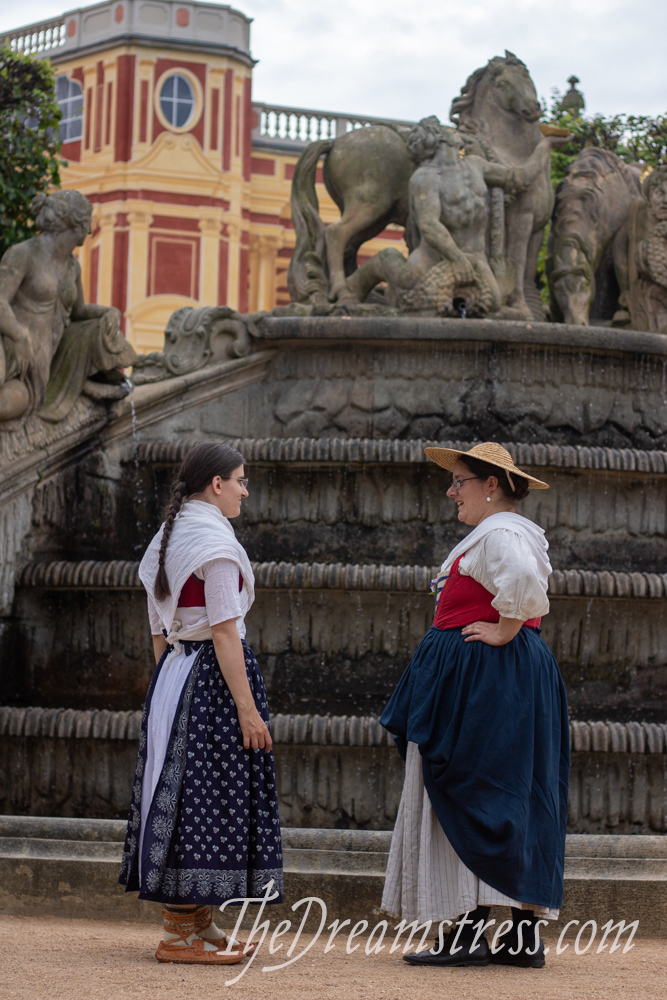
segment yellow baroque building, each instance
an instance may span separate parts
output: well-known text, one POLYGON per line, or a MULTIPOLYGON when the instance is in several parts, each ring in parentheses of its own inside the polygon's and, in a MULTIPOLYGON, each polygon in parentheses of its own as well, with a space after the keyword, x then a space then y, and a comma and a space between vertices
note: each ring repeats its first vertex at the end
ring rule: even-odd
MULTIPOLYGON (((82 191, 94 205, 92 230, 80 253, 85 296, 91 302, 115 306, 122 312, 124 333, 140 353, 162 349, 167 318, 180 306, 225 305, 246 313, 288 303, 286 274, 295 239, 290 216, 290 181, 300 152, 311 139, 332 137, 380 119, 255 103, 252 97, 253 60, 250 50, 250 19, 228 6, 172 0, 115 0, 64 13, 61 17, 8 32, 0 43, 51 61, 56 75, 56 93, 63 115, 60 127, 63 149, 62 186, 82 191)), ((404 249, 401 230, 394 227, 361 248, 360 260, 389 245, 404 249)), ((316 188, 324 221, 335 222, 340 213, 324 188, 320 169, 316 188)))

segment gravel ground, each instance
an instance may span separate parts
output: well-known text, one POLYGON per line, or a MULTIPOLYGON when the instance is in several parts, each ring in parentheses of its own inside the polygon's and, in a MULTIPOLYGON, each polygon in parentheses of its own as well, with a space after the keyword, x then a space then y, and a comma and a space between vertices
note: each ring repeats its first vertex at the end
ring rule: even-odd
MULTIPOLYGON (((399 952, 366 956, 362 937, 360 948, 350 956, 345 953, 345 942, 325 955, 323 935, 308 954, 286 969, 262 973, 262 965, 277 964, 294 935, 284 935, 285 947, 275 956, 267 955, 268 940, 237 985, 225 986, 247 964, 225 967, 176 966, 157 963, 153 956, 159 935, 151 925, 130 923, 0 916, 0 997, 4 1000, 197 1000, 259 1000, 431 1000, 435 998, 485 1000, 664 1000, 667 995, 667 939, 639 939, 629 952, 576 955, 572 945, 560 956, 555 955, 555 939, 546 940, 551 947, 545 970, 497 968, 444 970, 412 968, 402 961, 399 952)), ((303 934, 297 953, 311 938, 303 934)))

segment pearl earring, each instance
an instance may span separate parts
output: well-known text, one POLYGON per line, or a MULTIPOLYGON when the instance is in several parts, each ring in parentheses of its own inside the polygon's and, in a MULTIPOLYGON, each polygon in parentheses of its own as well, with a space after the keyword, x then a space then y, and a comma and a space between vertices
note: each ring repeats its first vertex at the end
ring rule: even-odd
POLYGON ((490 495, 487 495, 487 499, 486 497, 487 502, 491 502, 491 498, 490 495))

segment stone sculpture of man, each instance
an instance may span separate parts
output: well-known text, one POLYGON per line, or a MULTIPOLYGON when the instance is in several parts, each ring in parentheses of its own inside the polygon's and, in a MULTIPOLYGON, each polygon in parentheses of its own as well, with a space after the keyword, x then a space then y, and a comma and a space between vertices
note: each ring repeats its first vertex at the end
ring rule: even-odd
POLYGON ((57 191, 50 195, 40 194, 33 200, 38 236, 8 248, 0 263, 0 424, 35 413, 52 422, 63 420, 82 392, 97 398, 120 398, 127 393, 119 369, 134 364, 137 356, 120 331, 120 314, 117 309, 84 303, 80 266, 72 251, 83 242, 90 229, 92 205, 77 191, 57 191), (106 373, 102 381, 90 381, 90 376, 106 373))
MULTIPOLYGON (((645 179, 642 186, 642 197, 631 205, 628 222, 627 289, 620 298, 621 305, 628 309, 630 324, 633 329, 667 334, 667 164, 655 168, 645 179)), ((614 325, 620 325, 619 320, 621 314, 617 314, 614 325)))
POLYGON ((411 251, 407 260, 395 249, 385 249, 368 261, 348 279, 348 288, 362 300, 378 282, 385 281, 389 284, 388 298, 403 311, 448 315, 456 315, 455 299, 465 304, 466 315, 496 314, 501 308, 501 293, 486 256, 486 243, 489 212, 487 185, 502 188, 510 194, 526 189, 545 167, 551 144, 550 139, 543 139, 524 165, 512 167, 489 161, 477 155, 463 155, 462 139, 458 132, 445 128, 434 118, 423 120, 421 130, 413 130, 411 153, 421 163, 409 181, 409 215, 405 238, 411 251))

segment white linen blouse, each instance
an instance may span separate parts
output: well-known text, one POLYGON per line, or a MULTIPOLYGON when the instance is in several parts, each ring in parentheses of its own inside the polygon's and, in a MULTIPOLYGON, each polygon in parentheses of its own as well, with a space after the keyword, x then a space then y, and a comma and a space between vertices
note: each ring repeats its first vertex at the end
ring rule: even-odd
POLYGON ((516 532, 505 528, 496 528, 489 532, 462 557, 459 564, 459 572, 465 576, 470 576, 494 595, 492 605, 502 617, 524 621, 545 616, 549 611, 549 601, 547 597, 548 574, 539 564, 528 541, 516 532))
MULTIPOLYGON (((195 570, 195 576, 204 581, 206 607, 178 607, 176 611, 175 626, 179 631, 179 640, 201 641, 212 638, 211 626, 230 619, 236 619, 236 626, 241 638, 246 638, 245 617, 248 610, 248 595, 245 586, 239 593, 239 566, 230 559, 213 559, 195 570)), ((150 628, 153 635, 161 634, 162 628, 159 613, 151 594, 147 594, 150 628)))

